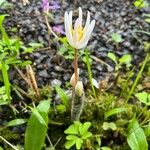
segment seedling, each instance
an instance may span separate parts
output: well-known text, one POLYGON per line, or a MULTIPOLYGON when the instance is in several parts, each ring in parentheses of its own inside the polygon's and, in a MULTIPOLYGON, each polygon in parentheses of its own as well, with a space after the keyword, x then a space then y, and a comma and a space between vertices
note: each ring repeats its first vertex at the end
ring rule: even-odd
POLYGON ((145 104, 149 106, 150 104, 150 94, 146 92, 139 92, 141 93, 136 93, 135 95, 139 101, 140 101, 145 104))
POLYGON ((116 33, 113 32, 111 35, 112 40, 115 44, 118 49, 118 44, 122 42, 123 40, 120 34, 116 33))
POLYGON ((67 142, 65 144, 65 148, 68 149, 69 149, 75 145, 77 150, 80 150, 82 147, 85 141, 92 136, 92 133, 87 130, 91 127, 91 123, 89 122, 85 122, 83 125, 82 123, 78 121, 74 121, 74 123, 73 124, 69 126, 69 128, 64 131, 66 135, 67 134, 70 134, 66 136, 67 142))
POLYGON ((131 55, 127 54, 124 55, 120 58, 117 57, 114 53, 110 52, 109 54, 108 52, 108 57, 116 64, 115 69, 115 71, 117 71, 122 68, 122 65, 125 64, 128 69, 131 65, 132 58, 131 55))

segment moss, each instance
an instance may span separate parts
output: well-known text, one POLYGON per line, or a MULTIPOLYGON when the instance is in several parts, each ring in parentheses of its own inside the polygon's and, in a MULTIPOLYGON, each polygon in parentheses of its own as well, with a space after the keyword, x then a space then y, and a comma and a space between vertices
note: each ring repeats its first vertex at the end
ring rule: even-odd
MULTIPOLYGON (((19 133, 15 133, 14 131, 9 130, 9 128, 0 127, 0 135, 5 139, 11 143, 12 144, 15 140, 15 142, 20 141, 20 137, 19 133)), ((2 140, 0 138, 0 145, 2 145, 2 147, 6 150, 12 150, 12 148, 2 140)))

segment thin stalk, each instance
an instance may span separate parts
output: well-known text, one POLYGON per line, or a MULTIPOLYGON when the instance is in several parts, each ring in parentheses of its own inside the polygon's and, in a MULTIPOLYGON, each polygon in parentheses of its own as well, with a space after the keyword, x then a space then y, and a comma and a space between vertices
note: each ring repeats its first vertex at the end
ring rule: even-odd
POLYGON ((77 84, 78 80, 78 50, 76 49, 74 49, 74 66, 75 80, 75 86, 77 84))
POLYGON ((55 148, 52 143, 50 138, 47 133, 46 136, 50 144, 50 148, 53 150, 55 150, 55 148))
POLYGON ((19 150, 14 146, 1 136, 0 137, 0 138, 12 148, 12 149, 17 150, 19 150))
POLYGON ((133 68, 129 73, 128 77, 124 85, 123 86, 120 96, 121 98, 123 94, 127 88, 130 80, 133 75, 134 67, 133 68))
POLYGON ((93 85, 92 78, 92 73, 89 59, 88 50, 86 48, 86 63, 88 71, 88 73, 91 85, 92 90, 95 97, 96 97, 96 94, 95 89, 93 85))
POLYGON ((141 77, 143 71, 148 60, 149 60, 150 54, 148 51, 147 54, 141 68, 132 86, 130 91, 129 92, 126 102, 126 104, 129 100, 134 91, 135 87, 137 86, 138 82, 141 77))
MULTIPOLYGON (((45 15, 45 20, 48 30, 48 34, 50 37, 50 34, 53 34, 54 37, 58 39, 60 39, 58 37, 53 31, 50 25, 49 24, 48 17, 49 16, 45 15)), ((49 41, 49 46, 50 44, 50 39, 49 41)))

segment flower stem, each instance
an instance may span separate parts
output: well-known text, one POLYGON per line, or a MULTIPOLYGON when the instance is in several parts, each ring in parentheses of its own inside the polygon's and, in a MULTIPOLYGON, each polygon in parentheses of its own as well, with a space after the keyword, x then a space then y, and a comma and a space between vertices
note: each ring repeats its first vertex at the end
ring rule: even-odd
POLYGON ((78 80, 78 50, 76 48, 74 51, 74 66, 75 80, 75 86, 77 84, 78 80))

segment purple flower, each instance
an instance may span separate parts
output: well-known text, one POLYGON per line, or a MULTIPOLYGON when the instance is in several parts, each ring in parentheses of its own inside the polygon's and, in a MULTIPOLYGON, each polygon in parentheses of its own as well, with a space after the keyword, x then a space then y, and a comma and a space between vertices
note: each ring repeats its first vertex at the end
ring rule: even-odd
POLYGON ((53 10, 56 10, 60 8, 59 2, 57 1, 51 1, 50 3, 50 7, 49 8, 53 10))
POLYGON ((50 9, 49 5, 49 1, 47 0, 42 0, 42 4, 43 12, 48 13, 49 11, 49 7, 50 9))
POLYGON ((61 34, 65 35, 64 29, 62 25, 56 25, 52 27, 53 31, 61 34))

